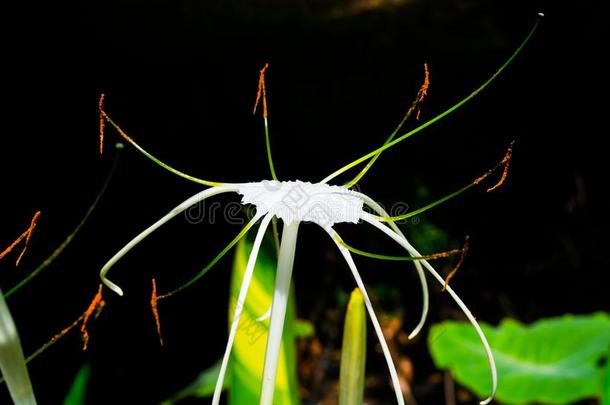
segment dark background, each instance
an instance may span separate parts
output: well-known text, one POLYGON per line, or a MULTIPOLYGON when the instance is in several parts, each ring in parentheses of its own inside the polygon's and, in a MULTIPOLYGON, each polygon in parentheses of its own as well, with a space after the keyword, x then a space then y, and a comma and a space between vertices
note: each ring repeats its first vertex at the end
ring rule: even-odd
MULTIPOLYGON (((607 79, 607 6, 603 1, 553 2, 460 0, 452 1, 339 2, 335 1, 127 1, 4 4, 2 100, 0 248, 6 246, 25 229, 36 209, 43 213, 22 268, 14 269, 15 255, 0 263, 0 281, 4 292, 53 251, 84 215, 108 173, 118 136, 108 130, 104 157, 98 155, 97 98, 104 91, 108 112, 143 146, 176 168, 207 179, 232 182, 257 181, 268 177, 261 118, 251 116, 259 69, 269 61, 267 85, 273 151, 279 178, 315 181, 381 144, 405 111, 421 83, 423 62, 430 65, 431 85, 421 118, 430 119, 476 88, 507 58, 528 32, 540 11, 547 15, 536 35, 518 58, 492 86, 458 112, 386 153, 360 184, 362 190, 387 206, 399 200, 414 205, 416 185, 425 184, 435 198, 466 184, 498 161, 511 139, 517 141, 509 179, 502 189, 489 195, 478 189, 421 217, 447 231, 457 243, 469 233, 472 253, 454 285, 479 319, 495 324, 508 315, 525 322, 556 315, 610 310, 606 284, 601 281, 608 270, 607 152, 604 147, 607 79)), ((105 290, 108 307, 91 328, 90 351, 82 353, 76 331, 31 363, 30 370, 40 404, 60 403, 77 370, 86 359, 93 365, 89 403, 157 403, 184 386, 221 355, 224 348, 230 259, 225 259, 196 286, 160 307, 167 347, 159 348, 148 306, 151 276, 157 278, 162 292, 179 284, 206 264, 238 231, 225 223, 190 225, 178 218, 133 251, 110 273, 127 293, 122 299, 105 290)), ((128 148, 124 152, 114 180, 90 222, 60 258, 38 278, 9 300, 27 355, 84 311, 99 284, 97 273, 105 261, 137 233, 201 187, 170 175, 128 148)), ((324 291, 354 288, 345 265, 336 263, 336 254, 321 232, 310 226, 302 232, 297 254, 296 289, 300 317, 309 318, 324 291)), ((361 260, 364 279, 402 285, 406 330, 416 322, 420 298, 415 278, 392 270, 380 275, 372 261, 361 260)), ((425 388, 432 369, 423 338, 408 349, 416 367, 415 391, 419 404, 440 402, 441 387, 425 388)), ((383 237, 363 227, 345 227, 344 233, 370 250, 394 252, 383 237)), ((431 322, 453 317, 451 301, 437 291, 432 296, 431 322)), ((10 401, 2 388, 0 402, 10 401)))

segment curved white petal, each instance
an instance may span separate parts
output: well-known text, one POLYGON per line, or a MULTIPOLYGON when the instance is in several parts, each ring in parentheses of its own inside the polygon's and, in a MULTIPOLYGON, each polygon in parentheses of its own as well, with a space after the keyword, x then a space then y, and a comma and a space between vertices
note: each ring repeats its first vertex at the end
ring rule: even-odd
POLYGON ((244 273, 232 321, 228 340, 215 388, 212 405, 217 405, 219 403, 226 371, 237 329, 243 309, 249 286, 251 281, 259 250, 266 230, 273 216, 268 214, 263 219, 257 232, 244 273))
POLYGON ((331 228, 325 228, 337 246, 347 263, 352 273, 358 287, 362 292, 366 307, 370 317, 387 363, 394 388, 398 404, 404 405, 404 397, 403 397, 396 369, 394 365, 390 351, 383 335, 383 332, 377 318, 363 282, 360 276, 349 250, 336 241, 337 233, 331 228))
POLYGON ((122 289, 117 285, 106 278, 106 275, 110 268, 128 252, 145 238, 165 223, 195 204, 215 195, 228 192, 237 192, 238 185, 228 184, 209 188, 198 193, 189 198, 174 208, 167 214, 134 238, 115 254, 102 268, 100 272, 101 281, 112 290, 119 295, 123 295, 122 289))
MULTIPOLYGON (((486 353, 490 367, 492 380, 492 392, 488 398, 480 402, 483 405, 488 404, 494 398, 497 388, 497 371, 493 354, 487 339, 475 318, 464 303, 449 285, 446 285, 446 290, 464 313, 478 334, 486 353)), ((419 252, 402 236, 399 235, 383 224, 373 216, 364 212, 361 218, 386 234, 404 248, 412 255, 417 256, 421 256, 419 252)), ((425 260, 420 260, 427 269, 441 285, 445 285, 445 281, 435 269, 425 260)))
MULTIPOLYGON (((422 329, 425 323, 429 309, 429 292, 425 274, 420 261, 413 261, 418 274, 422 291, 422 310, 419 322, 409 335, 409 339, 413 339, 422 329)), ((385 217, 389 217, 389 214, 378 203, 368 196, 359 192, 353 192, 363 200, 365 204, 371 208, 380 215, 385 217)), ((394 222, 389 222, 388 224, 392 229, 395 232, 406 240, 405 236, 394 222)))

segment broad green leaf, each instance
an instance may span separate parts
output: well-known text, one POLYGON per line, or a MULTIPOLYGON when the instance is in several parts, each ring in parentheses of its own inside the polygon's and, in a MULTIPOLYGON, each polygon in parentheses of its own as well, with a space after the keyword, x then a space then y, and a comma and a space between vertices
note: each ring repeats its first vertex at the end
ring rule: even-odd
POLYGON ((86 404, 86 395, 87 387, 90 377, 90 365, 86 362, 79 370, 63 403, 65 405, 82 405, 86 404))
MULTIPOLYGON (((601 396, 603 371, 599 364, 600 359, 607 353, 610 346, 610 317, 602 312, 588 316, 565 316, 541 320, 529 326, 525 326, 513 320, 505 319, 497 329, 485 324, 481 325, 490 343, 497 364, 499 384, 496 399, 508 404, 522 404, 536 402, 551 404, 565 404, 588 397, 601 396)), ((458 381, 482 397, 488 395, 491 383, 487 361, 481 344, 475 332, 468 323, 448 321, 432 327, 427 345, 438 368, 449 368, 458 381)))
POLYGON ((343 340, 341 357, 340 374, 339 405, 361 405, 363 402, 364 382, 366 355, 366 316, 363 297, 360 290, 357 287, 352 293, 348 304, 344 328, 343 340))

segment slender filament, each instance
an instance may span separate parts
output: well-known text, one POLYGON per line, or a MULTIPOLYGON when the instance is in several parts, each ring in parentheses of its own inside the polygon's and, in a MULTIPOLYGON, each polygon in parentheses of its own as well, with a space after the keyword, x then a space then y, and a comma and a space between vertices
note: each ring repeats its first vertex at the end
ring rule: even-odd
MULTIPOLYGON (((103 104, 100 102, 100 115, 118 132, 120 136, 128 142, 147 158, 168 171, 178 176, 186 179, 190 181, 212 187, 221 185, 225 183, 205 180, 189 175, 174 168, 163 162, 151 154, 134 141, 118 124, 113 121, 110 117, 103 109, 103 104)), ((103 130, 104 126, 102 124, 99 129, 103 130)))
POLYGON ((523 41, 500 68, 493 73, 485 82, 463 99, 448 109, 421 125, 399 137, 344 166, 323 179, 321 183, 326 183, 350 169, 364 162, 378 154, 390 148, 430 126, 452 113, 461 107, 476 96, 498 77, 512 62, 530 40, 537 28, 542 18, 540 14, 539 17, 526 37, 523 41))
POLYGON ((122 144, 116 144, 117 151, 111 168, 102 186, 95 199, 81 220, 74 229, 58 247, 54 250, 52 254, 48 257, 22 280, 16 285, 7 291, 5 298, 7 299, 27 284, 54 261, 68 246, 83 227, 90 217, 107 189, 112 179, 117 167, 122 148, 122 144))

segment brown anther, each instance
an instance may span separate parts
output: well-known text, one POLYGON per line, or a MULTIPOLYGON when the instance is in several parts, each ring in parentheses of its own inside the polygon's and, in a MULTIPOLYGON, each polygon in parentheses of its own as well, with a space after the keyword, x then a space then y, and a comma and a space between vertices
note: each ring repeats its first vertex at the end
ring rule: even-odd
POLYGON ((34 215, 32 219, 29 227, 8 247, 0 253, 0 260, 9 253, 25 238, 24 246, 21 252, 16 261, 16 266, 19 266, 20 262, 26 251, 29 244, 30 239, 38 221, 41 215, 41 211, 37 211, 34 215))
POLYGON ((424 71, 425 75, 424 80, 419 90, 415 99, 414 99, 405 116, 405 119, 407 119, 411 116, 413 112, 417 110, 416 119, 419 120, 421 111, 421 104, 424 100, 425 97, 428 93, 429 88, 430 84, 429 75, 429 71, 428 67, 426 63, 424 63, 424 71))
POLYGON ((487 189, 487 193, 493 191, 501 186, 507 178, 511 160, 512 156, 513 146, 515 141, 512 141, 510 144, 508 149, 500 164, 502 165, 504 169, 501 177, 497 184, 487 189))
POLYGON ((263 108, 263 117, 267 120, 267 103, 266 99, 265 78, 265 73, 270 64, 266 63, 262 69, 260 70, 257 94, 255 104, 253 110, 253 114, 255 114, 257 109, 258 103, 262 95, 263 102, 262 100, 263 108))
POLYGON ((160 345, 163 346, 164 342, 162 337, 160 319, 158 311, 158 299, 156 285, 156 281, 153 277, 152 282, 152 291, 150 303, 154 319, 155 319, 156 329, 159 339, 160 345))
POLYGON ((82 320, 82 324, 80 330, 82 334, 83 344, 83 351, 86 351, 88 346, 89 336, 87 329, 87 325, 88 321, 93 314, 97 317, 105 305, 102 295, 102 290, 103 286, 100 283, 97 294, 94 297, 86 311, 83 313, 82 320))
POLYGON ((444 292, 449 284, 449 282, 454 276, 458 270, 462 265, 469 250, 469 238, 468 234, 465 238, 464 244, 462 248, 458 250, 458 251, 462 252, 461 253, 460 259, 456 265, 447 276, 444 281, 444 284, 442 290, 444 292))

